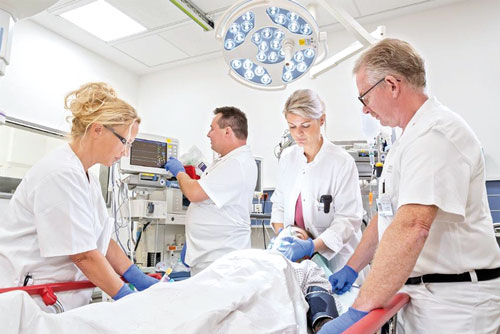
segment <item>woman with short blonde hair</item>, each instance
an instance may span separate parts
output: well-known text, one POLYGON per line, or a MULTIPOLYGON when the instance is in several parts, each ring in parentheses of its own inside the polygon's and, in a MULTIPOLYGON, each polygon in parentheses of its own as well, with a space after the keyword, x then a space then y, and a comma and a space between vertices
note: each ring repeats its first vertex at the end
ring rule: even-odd
POLYGON ((279 163, 278 181, 272 198, 273 206, 271 220, 275 232, 287 226, 296 225, 311 233, 313 237, 306 240, 290 238, 289 243, 280 247, 280 251, 288 258, 293 261, 306 257, 310 257, 316 252, 327 258, 331 271, 336 272, 344 266, 361 239, 361 226, 363 210, 360 189, 358 183, 358 173, 354 160, 346 151, 330 142, 320 131, 326 121, 325 104, 313 90, 303 89, 294 92, 286 101, 283 112, 287 121, 291 135, 297 145, 289 147, 282 152, 279 163))

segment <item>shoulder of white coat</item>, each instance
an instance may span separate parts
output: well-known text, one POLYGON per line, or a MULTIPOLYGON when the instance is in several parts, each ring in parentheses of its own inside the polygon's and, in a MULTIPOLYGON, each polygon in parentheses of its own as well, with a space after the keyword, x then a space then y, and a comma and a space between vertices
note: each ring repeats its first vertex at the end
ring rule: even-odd
POLYGON ((280 162, 283 159, 294 159, 295 156, 301 152, 300 148, 299 146, 295 144, 284 149, 281 154, 280 158, 280 162))
POLYGON ((82 174, 82 168, 80 160, 70 151, 66 147, 62 146, 57 148, 50 152, 37 162, 33 166, 27 174, 26 177, 36 178, 41 181, 42 179, 67 175, 82 174))
POLYGON ((443 138, 454 144, 459 151, 464 151, 468 148, 475 150, 481 147, 479 140, 472 129, 460 115, 438 102, 436 106, 437 111, 429 114, 427 121, 427 126, 421 134, 436 132, 441 134, 443 138))
POLYGON ((241 168, 242 172, 244 172, 250 170, 248 169, 257 171, 257 168, 254 157, 250 148, 250 147, 247 146, 242 150, 233 155, 228 157, 224 163, 226 166, 236 164, 241 168))
POLYGON ((326 144, 325 149, 327 153, 329 158, 334 158, 338 161, 344 163, 350 163, 348 164, 354 163, 354 158, 343 148, 328 141, 326 144))

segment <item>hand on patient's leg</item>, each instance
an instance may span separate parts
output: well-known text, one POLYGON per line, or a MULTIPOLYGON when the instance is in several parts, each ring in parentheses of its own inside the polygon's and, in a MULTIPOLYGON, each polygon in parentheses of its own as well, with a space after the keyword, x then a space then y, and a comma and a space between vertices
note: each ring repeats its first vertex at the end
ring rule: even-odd
POLYGON ((343 268, 329 277, 329 280, 332 286, 332 292, 340 295, 346 292, 351 288, 353 283, 357 280, 358 274, 351 266, 345 265, 343 268))

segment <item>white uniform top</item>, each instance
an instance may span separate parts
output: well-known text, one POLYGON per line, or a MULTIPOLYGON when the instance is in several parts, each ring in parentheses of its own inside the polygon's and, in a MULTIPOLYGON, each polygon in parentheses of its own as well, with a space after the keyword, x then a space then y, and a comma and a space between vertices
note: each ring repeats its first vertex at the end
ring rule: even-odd
MULTIPOLYGON (((410 204, 434 205, 438 207, 437 215, 433 223, 427 240, 410 277, 433 273, 456 274, 476 269, 493 268, 500 267, 500 250, 495 240, 486 192, 485 179, 484 159, 479 141, 473 132, 463 119, 441 104, 434 98, 429 98, 420 108, 409 122, 403 134, 393 145, 386 159, 379 185, 379 199, 386 195, 390 199, 394 213, 403 205, 410 204)), ((378 214, 379 239, 392 221, 394 216, 378 214)))
POLYGON ((212 262, 229 252, 239 249, 251 248, 251 241, 250 214, 252 201, 257 179, 257 167, 249 146, 245 145, 232 151, 214 162, 203 174, 198 182, 209 198, 204 201, 190 204, 186 215, 186 235, 187 245, 185 262, 192 267, 202 263, 212 262))
MULTIPOLYGON (((25 176, 10 201, 5 218, 0 225, 0 288, 23 286, 26 275, 31 274, 34 285, 59 282, 85 280, 86 278, 68 256, 97 248, 101 253, 106 254, 112 230, 112 224, 109 220, 98 180, 89 173, 90 182, 79 159, 74 153, 68 143, 50 153, 34 165, 25 176)), ((92 293, 92 288, 73 292, 60 292, 56 293, 65 310, 88 304, 92 293)), ((39 298, 35 298, 43 309, 50 311, 39 298)))
POLYGON ((324 139, 321 148, 312 162, 308 163, 302 147, 295 145, 283 151, 279 163, 279 173, 277 185, 272 197, 273 206, 271 220, 273 222, 283 222, 285 227, 294 224, 296 202, 300 193, 302 200, 303 216, 305 228, 316 238, 320 237, 329 249, 321 253, 329 262, 330 269, 334 272, 341 269, 353 253, 361 238, 361 228, 363 210, 359 182, 359 175, 353 158, 343 149, 324 139), (331 204, 329 213, 325 213, 320 201, 321 195, 331 195, 333 200, 331 204))

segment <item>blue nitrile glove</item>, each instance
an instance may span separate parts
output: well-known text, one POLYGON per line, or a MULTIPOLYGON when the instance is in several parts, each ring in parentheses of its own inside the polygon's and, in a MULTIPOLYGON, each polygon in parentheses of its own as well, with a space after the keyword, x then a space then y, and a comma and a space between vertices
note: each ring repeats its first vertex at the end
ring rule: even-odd
POLYGON ((115 296, 112 297, 112 299, 116 301, 122 298, 127 295, 134 293, 135 292, 131 290, 128 285, 124 283, 120 289, 115 296))
POLYGON ((332 292, 341 295, 346 292, 350 289, 357 278, 358 274, 351 266, 345 265, 342 269, 333 274, 328 278, 332 286, 332 292))
POLYGON ((306 256, 311 257, 314 252, 314 245, 313 241, 310 237, 306 240, 302 240, 298 238, 294 237, 286 237, 281 240, 281 244, 277 250, 282 253, 285 257, 294 262, 306 256))
POLYGON ((160 281, 143 273, 136 265, 132 264, 124 273, 123 276, 128 282, 133 284, 137 290, 141 291, 146 289, 152 285, 160 281))
POLYGON ((185 262, 186 249, 187 247, 187 241, 186 244, 185 242, 181 251, 180 257, 181 261, 185 266, 189 268, 189 264, 188 266, 185 262))
POLYGON ((169 171, 176 177, 179 172, 185 172, 184 166, 183 165, 180 161, 173 157, 170 157, 166 163, 165 165, 165 169, 168 171, 169 171))
POLYGON ((332 320, 326 323, 317 334, 340 334, 342 333, 369 313, 362 311, 350 307, 347 312, 332 320))

